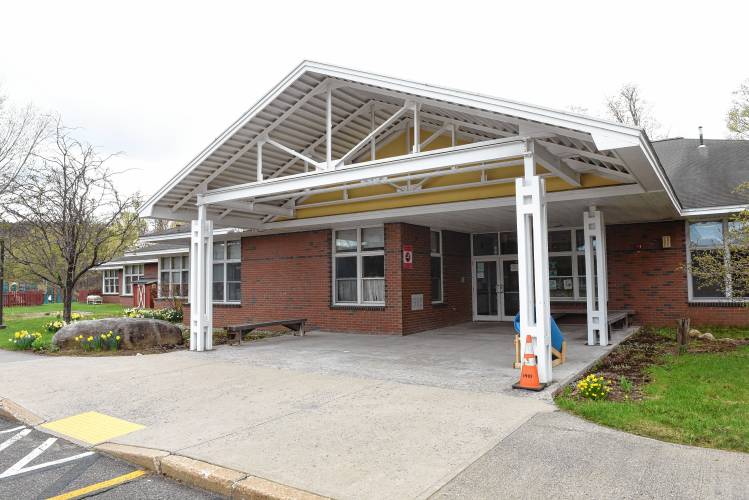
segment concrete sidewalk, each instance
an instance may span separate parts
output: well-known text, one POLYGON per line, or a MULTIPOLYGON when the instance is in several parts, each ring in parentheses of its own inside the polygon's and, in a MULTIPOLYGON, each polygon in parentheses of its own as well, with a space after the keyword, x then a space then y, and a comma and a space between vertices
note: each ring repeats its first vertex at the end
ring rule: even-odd
POLYGON ((198 354, 184 351, 159 355, 120 357, 54 357, 0 365, 1 395, 26 407, 49 421, 93 410, 147 426, 142 430, 117 438, 113 442, 160 449, 216 464, 314 493, 340 498, 426 498, 536 413, 553 410, 550 404, 532 399, 401 383, 383 380, 330 375, 259 367, 223 359, 222 350, 198 354))
POLYGON ((749 493, 749 455, 724 451, 671 444, 598 426, 563 412, 537 414, 460 474, 434 495, 434 499, 520 499, 549 497, 564 499, 583 498, 606 499, 746 499, 749 493))

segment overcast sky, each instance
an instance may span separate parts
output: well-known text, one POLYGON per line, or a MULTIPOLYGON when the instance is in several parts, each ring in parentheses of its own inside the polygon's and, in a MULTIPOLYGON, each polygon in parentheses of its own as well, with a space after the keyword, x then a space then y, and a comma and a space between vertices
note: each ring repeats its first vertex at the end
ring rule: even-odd
POLYGON ((286 1, 236 2, 101 2, 12 0, 0 6, 0 88, 15 104, 31 102, 41 109, 60 112, 68 126, 80 127, 79 134, 105 152, 123 152, 115 167, 129 171, 121 177, 123 187, 150 195, 301 61, 307 59, 563 109, 576 105, 601 114, 604 99, 626 82, 638 83, 667 135, 696 137, 698 125, 703 125, 708 138, 725 138, 725 115, 734 91, 749 74, 746 21, 749 17, 747 2, 635 2, 449 1, 290 2, 286 1))

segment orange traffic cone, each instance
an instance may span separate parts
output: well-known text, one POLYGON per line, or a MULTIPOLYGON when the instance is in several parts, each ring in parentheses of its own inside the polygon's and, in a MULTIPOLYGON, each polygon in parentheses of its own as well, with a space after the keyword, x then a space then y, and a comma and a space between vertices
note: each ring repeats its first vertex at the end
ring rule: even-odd
POLYGON ((538 372, 537 359, 532 350, 532 337, 528 334, 526 337, 526 347, 523 362, 521 368, 520 378, 519 382, 511 386, 515 389, 523 389, 535 391, 542 391, 547 385, 540 383, 538 372))

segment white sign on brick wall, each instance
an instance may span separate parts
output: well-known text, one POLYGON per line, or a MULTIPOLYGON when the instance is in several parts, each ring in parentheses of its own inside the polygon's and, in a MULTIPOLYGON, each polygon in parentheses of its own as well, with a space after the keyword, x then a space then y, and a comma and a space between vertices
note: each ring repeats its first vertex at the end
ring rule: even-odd
POLYGON ((411 309, 412 311, 423 310, 424 306, 423 294, 412 294, 411 297, 411 309))

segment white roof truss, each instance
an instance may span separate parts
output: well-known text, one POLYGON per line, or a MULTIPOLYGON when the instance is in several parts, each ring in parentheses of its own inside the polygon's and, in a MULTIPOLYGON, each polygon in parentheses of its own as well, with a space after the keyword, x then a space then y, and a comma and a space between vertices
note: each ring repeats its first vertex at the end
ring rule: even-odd
MULTIPOLYGON (((641 184, 637 173, 616 151, 622 148, 641 147, 651 168, 660 168, 642 131, 624 125, 485 96, 431 86, 313 62, 304 62, 229 128, 148 201, 141 212, 144 216, 182 220, 195 219, 195 205, 207 204, 208 216, 224 226, 258 229, 278 217, 293 217, 297 207, 313 193, 343 191, 343 202, 350 188, 373 183, 390 185, 395 192, 377 196, 399 196, 425 189, 424 180, 461 171, 477 171, 512 165, 525 147, 532 147, 538 162, 549 174, 579 188, 581 173, 593 173, 618 181, 641 184), (378 158, 382 148, 402 137, 405 130, 408 149, 405 156, 378 158), (424 151, 442 137, 449 137, 449 147, 424 151)), ((663 180, 662 172, 656 172, 655 178, 663 180)), ((481 183, 490 182, 482 172, 481 183)))

